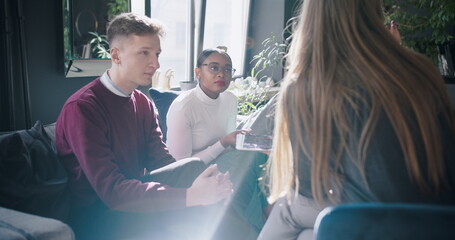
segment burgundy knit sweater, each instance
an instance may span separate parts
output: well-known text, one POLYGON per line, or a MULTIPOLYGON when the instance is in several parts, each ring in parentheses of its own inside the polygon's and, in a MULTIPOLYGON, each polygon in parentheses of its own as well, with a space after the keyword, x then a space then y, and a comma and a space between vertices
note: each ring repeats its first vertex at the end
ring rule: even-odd
POLYGON ((116 95, 107 89, 98 78, 79 90, 67 100, 56 123, 56 142, 58 153, 69 173, 69 185, 73 202, 78 205, 89 206, 100 200, 107 206, 112 209, 135 212, 144 212, 174 209, 185 207, 186 189, 172 188, 155 182, 143 183, 134 179, 144 174, 144 168, 151 170, 164 166, 175 161, 169 153, 161 138, 161 133, 151 101, 139 91, 135 90, 130 97, 123 97, 116 95))

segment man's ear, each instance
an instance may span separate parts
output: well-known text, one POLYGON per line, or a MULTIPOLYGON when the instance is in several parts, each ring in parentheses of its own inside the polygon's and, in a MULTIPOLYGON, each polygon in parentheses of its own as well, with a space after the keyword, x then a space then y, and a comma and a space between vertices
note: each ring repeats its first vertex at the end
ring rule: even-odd
POLYGON ((114 63, 119 64, 121 63, 120 56, 120 50, 116 47, 112 47, 110 50, 110 52, 111 58, 114 63))
POLYGON ((195 75, 195 77, 199 79, 200 71, 201 69, 197 67, 194 69, 195 75))

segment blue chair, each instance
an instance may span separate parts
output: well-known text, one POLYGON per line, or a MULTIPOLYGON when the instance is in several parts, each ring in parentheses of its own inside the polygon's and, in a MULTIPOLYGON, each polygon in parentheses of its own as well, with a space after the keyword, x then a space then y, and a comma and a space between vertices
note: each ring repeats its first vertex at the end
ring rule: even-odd
POLYGON ((150 88, 149 93, 155 105, 156 109, 158 113, 158 121, 161 131, 163 135, 163 141, 166 142, 167 127, 166 117, 170 106, 175 99, 181 92, 177 91, 167 90, 160 90, 152 88, 150 88))
POLYGON ((316 221, 314 231, 314 235, 317 240, 373 240, 396 239, 405 240, 410 239, 414 240, 433 239, 455 239, 455 206, 428 205, 418 204, 398 204, 376 203, 354 203, 325 208, 319 215, 316 221))

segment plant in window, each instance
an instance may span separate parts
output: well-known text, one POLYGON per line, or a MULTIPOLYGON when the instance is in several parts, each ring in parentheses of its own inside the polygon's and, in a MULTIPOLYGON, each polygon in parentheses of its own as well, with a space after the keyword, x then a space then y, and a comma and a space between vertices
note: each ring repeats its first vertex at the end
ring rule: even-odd
POLYGON ((263 47, 262 51, 261 51, 253 57, 250 63, 255 63, 251 70, 251 76, 259 81, 263 81, 268 78, 272 77, 278 66, 281 71, 284 56, 287 52, 288 45, 282 42, 280 38, 279 38, 273 33, 271 33, 271 36, 265 39, 261 44, 263 47), (266 70, 271 70, 270 76, 265 75, 264 72, 266 70))
POLYGON ((270 83, 271 80, 259 82, 256 78, 251 77, 244 78, 246 79, 240 78, 236 79, 230 87, 230 89, 237 96, 239 105, 238 106, 238 115, 248 115, 252 113, 264 105, 269 98, 269 91, 273 83, 270 83))
POLYGON ((262 43, 262 50, 251 59, 250 63, 254 65, 251 70, 250 75, 244 79, 240 78, 236 79, 230 88, 238 97, 238 115, 249 115, 263 106, 271 96, 270 90, 274 86, 278 85, 282 79, 275 81, 272 78, 276 69, 282 70, 284 56, 286 55, 288 45, 285 41, 284 43, 272 32, 271 36, 265 39, 262 43))

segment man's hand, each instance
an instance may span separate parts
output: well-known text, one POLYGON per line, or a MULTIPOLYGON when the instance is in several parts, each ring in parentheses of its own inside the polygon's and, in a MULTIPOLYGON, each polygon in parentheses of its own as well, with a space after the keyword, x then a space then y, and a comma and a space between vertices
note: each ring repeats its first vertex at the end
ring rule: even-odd
POLYGON ((218 202, 230 196, 233 191, 232 184, 229 178, 230 176, 229 171, 224 174, 218 171, 217 165, 211 165, 203 172, 196 178, 191 187, 187 189, 186 206, 208 205, 213 204, 218 202))

